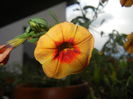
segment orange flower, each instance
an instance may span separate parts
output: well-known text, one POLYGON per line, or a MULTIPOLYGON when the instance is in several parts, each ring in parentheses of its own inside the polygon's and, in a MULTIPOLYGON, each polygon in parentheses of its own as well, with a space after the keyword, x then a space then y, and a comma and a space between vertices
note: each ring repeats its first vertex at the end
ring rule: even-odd
POLYGON ((127 7, 129 7, 133 5, 133 0, 120 0, 121 5, 127 7))
POLYGON ((88 30, 81 26, 78 26, 68 22, 64 22, 59 24, 58 24, 51 28, 46 34, 41 37, 40 38, 37 43, 34 54, 36 59, 37 60, 41 63, 44 71, 48 77, 54 78, 58 79, 66 77, 68 75, 80 72, 81 71, 88 65, 90 60, 94 44, 94 40, 92 35, 91 34, 88 30))
POLYGON ((26 39, 24 38, 15 38, 11 40, 7 42, 8 43, 4 45, 0 45, 0 66, 5 65, 7 62, 9 58, 9 56, 12 50, 16 47, 23 43, 26 39))
POLYGON ((127 36, 127 40, 124 45, 125 48, 128 53, 133 53, 133 32, 127 36))

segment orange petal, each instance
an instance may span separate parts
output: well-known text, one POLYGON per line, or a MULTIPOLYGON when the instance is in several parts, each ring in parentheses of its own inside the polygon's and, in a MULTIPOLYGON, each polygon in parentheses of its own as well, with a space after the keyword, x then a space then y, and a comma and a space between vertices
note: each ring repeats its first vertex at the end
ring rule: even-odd
POLYGON ((42 64, 44 64, 46 61, 51 60, 54 58, 53 54, 55 50, 56 49, 51 49, 39 48, 37 46, 34 52, 34 55, 36 59, 37 60, 42 64))
POLYGON ((59 64, 60 66, 59 65, 60 69, 59 67, 58 72, 53 78, 54 78, 58 79, 63 78, 71 74, 79 73, 80 72, 87 66, 88 58, 86 55, 80 55, 74 60, 72 60, 74 61, 68 64, 69 63, 61 63, 59 64))
POLYGON ((37 42, 37 48, 41 48, 41 49, 45 48, 49 49, 54 48, 56 48, 56 46, 54 42, 49 36, 45 35, 44 35, 40 37, 39 42, 37 42))
POLYGON ((74 39, 78 26, 73 24, 74 23, 64 22, 60 24, 62 30, 63 36, 64 41, 68 41, 69 40, 74 39))
POLYGON ((92 37, 91 33, 85 28, 81 26, 78 26, 75 37, 74 36, 74 41, 76 44, 81 42, 91 37, 92 37))
MULTIPOLYGON (((72 62, 68 64, 69 63, 63 63, 57 60, 52 60, 52 59, 48 61, 43 64, 43 67, 44 71, 48 77, 54 78, 58 79, 63 78, 68 75, 81 71, 83 68, 83 67, 79 60, 76 59, 72 62)), ((63 55, 62 58, 64 58, 63 55)))
POLYGON ((59 61, 57 60, 53 60, 52 57, 47 57, 49 58, 45 60, 45 64, 44 62, 42 66, 43 68, 43 70, 48 77, 53 78, 54 78, 54 77, 57 73, 60 67, 59 65, 59 61))
POLYGON ((132 33, 127 36, 127 40, 124 45, 125 49, 128 53, 133 53, 133 33, 132 33))
POLYGON ((129 7, 133 5, 133 0, 120 0, 121 5, 127 7, 129 7))
MULTIPOLYGON (((92 35, 90 34, 88 38, 84 39, 83 41, 78 43, 76 46, 80 49, 81 55, 84 55, 88 57, 88 64, 91 57, 92 52, 94 47, 94 39, 92 35)), ((85 60, 81 58, 80 58, 80 60, 85 60)))
POLYGON ((63 35, 62 30, 60 24, 54 26, 44 35, 47 35, 50 39, 54 41, 54 42, 63 41, 63 35))

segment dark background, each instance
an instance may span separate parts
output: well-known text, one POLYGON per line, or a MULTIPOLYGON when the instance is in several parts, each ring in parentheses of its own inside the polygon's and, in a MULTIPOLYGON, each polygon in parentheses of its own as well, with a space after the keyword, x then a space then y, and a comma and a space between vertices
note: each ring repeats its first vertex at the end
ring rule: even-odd
POLYGON ((73 2, 73 0, 34 0, 30 1, 26 0, 28 1, 20 0, 1 0, 0 3, 0 28, 6 25, 18 20, 33 14, 46 9, 55 5, 61 3, 65 1, 67 4, 67 6, 71 5, 73 2))

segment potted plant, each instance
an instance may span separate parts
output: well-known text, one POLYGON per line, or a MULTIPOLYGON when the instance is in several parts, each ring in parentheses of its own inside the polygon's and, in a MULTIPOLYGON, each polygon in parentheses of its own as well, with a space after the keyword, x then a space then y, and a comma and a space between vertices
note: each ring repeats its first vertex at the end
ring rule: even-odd
MULTIPOLYGON (((6 45, 0 46, 1 55, 0 59, 1 59, 0 63, 5 64, 8 58, 8 56, 13 49, 27 40, 33 43, 37 46, 34 53, 35 57, 37 61, 34 59, 28 58, 24 58, 28 61, 24 65, 22 69, 22 74, 18 75, 15 82, 16 87, 14 87, 12 97, 15 99, 52 99, 56 98, 61 99, 108 99, 106 98, 113 99, 115 98, 120 99, 126 99, 124 98, 132 99, 132 94, 133 76, 132 69, 133 71, 132 64, 133 62, 132 57, 133 57, 131 53, 133 52, 132 47, 130 49, 130 45, 132 45, 132 35, 128 37, 129 43, 125 43, 126 35, 120 35, 118 32, 114 31, 110 34, 109 33, 109 38, 103 47, 104 48, 100 51, 94 48, 93 47, 93 36, 83 27, 89 28, 89 25, 94 21, 97 16, 100 7, 105 5, 101 5, 108 0, 102 0, 99 4, 97 8, 91 6, 87 6, 82 9, 76 9, 82 11, 82 16, 77 17, 71 21, 74 23, 65 22, 58 24, 54 26, 49 26, 46 20, 36 18, 29 21, 29 25, 26 30, 24 34, 18 36, 12 40, 8 41, 6 45), (87 9, 93 10, 96 16, 91 20, 86 17, 87 9), (130 51, 130 54, 124 51, 119 57, 116 57, 118 52, 120 47, 127 49, 127 51, 130 51), (74 24, 82 25, 78 26, 74 24), (36 62, 39 61, 39 63, 36 62)), ((100 34, 103 35, 103 32, 100 34)))
MULTIPOLYGON (((90 47, 85 48, 84 51, 89 54, 87 55, 85 55, 80 52, 84 50, 81 50, 82 45, 81 43, 81 46, 77 46, 79 45, 74 43, 77 43, 71 41, 73 39, 69 38, 68 37, 68 41, 62 41, 55 47, 58 47, 54 50, 57 51, 54 56, 55 56, 55 64, 53 63, 52 65, 56 67, 56 61, 59 61, 63 63, 60 65, 67 65, 66 68, 66 69, 62 69, 62 71, 58 70, 56 74, 60 74, 57 76, 55 76, 55 70, 50 74, 49 69, 44 69, 49 71, 45 71, 46 75, 51 78, 45 79, 47 77, 37 76, 36 77, 37 73, 35 72, 31 72, 31 76, 29 70, 27 74, 24 72, 18 77, 21 78, 23 82, 21 86, 15 88, 16 91, 13 94, 14 98, 18 99, 17 98, 17 96, 20 94, 15 94, 20 92, 18 90, 22 89, 22 90, 26 88, 27 90, 27 86, 32 85, 32 88, 28 88, 28 89, 32 89, 34 90, 33 86, 37 87, 40 86, 42 80, 43 84, 42 85, 44 86, 50 83, 56 83, 60 81, 61 81, 62 86, 65 81, 63 80, 53 80, 52 78, 56 79, 60 79, 65 77, 70 74, 78 72, 85 68, 88 64, 91 56, 91 54, 93 47, 93 39, 92 35, 88 32, 88 30, 80 26, 77 26, 73 24, 68 22, 63 22, 65 23, 58 24, 49 30, 50 32, 49 31, 50 35, 52 30, 56 30, 57 29, 61 30, 60 25, 62 25, 65 30, 65 28, 67 25, 70 29, 71 27, 72 26, 77 27, 82 30, 75 31, 81 35, 80 31, 86 31, 84 36, 82 37, 77 37, 77 42, 82 42, 83 39, 85 38, 89 38, 85 44, 90 44, 90 47), (71 60, 66 57, 62 60, 58 59, 59 56, 60 58, 62 54, 68 54, 64 56, 69 56, 68 57, 73 59, 71 60), (76 57, 77 57, 78 54, 79 59, 81 56, 81 63, 78 62, 76 57), (74 68, 70 66, 74 66, 76 68, 74 68), (78 63, 75 64, 76 60, 78 63), (72 56, 73 53, 75 56, 72 56), (67 70, 68 65, 69 67, 67 70), (70 62, 71 64, 71 65, 69 64, 70 62), (21 87, 25 86, 24 87, 24 88, 21 87)), ((1 54, 0 58, 1 62, 1 64, 5 64, 7 62, 10 52, 16 47, 22 43, 26 40, 28 40, 31 42, 36 42, 39 38, 40 36, 44 35, 45 31, 47 31, 48 28, 46 24, 45 20, 36 18, 38 19, 31 19, 30 23, 29 21, 30 27, 27 28, 25 33, 7 42, 7 44, 3 45, 0 46, 1 54)), ((87 91, 87 84, 85 83, 81 85, 77 85, 77 87, 73 86, 69 87, 56 88, 52 88, 50 89, 64 90, 64 96, 67 96, 72 98, 77 98, 77 94, 74 92, 77 91, 77 93, 82 90, 83 91, 82 94, 78 94, 78 96, 79 97, 86 97, 87 91), (71 89, 73 91, 67 91, 71 89), (74 95, 75 93, 75 96, 72 96, 72 94, 74 95), (77 88, 80 89, 80 90, 77 90, 77 88)), ((38 53, 40 49, 37 48, 36 52, 36 58, 40 63, 40 58, 38 53)), ((79 84, 83 82, 79 80, 77 82, 75 79, 75 83, 72 84, 79 84)), ((44 88, 37 88, 35 89, 41 90, 44 88)), ((68 81, 68 83, 72 85, 71 82, 68 81)), ((64 31, 64 33, 67 33, 67 31, 64 31)), ((30 97, 31 96, 27 96, 29 99, 30 97)), ((43 40, 45 41, 44 43, 48 40, 43 40)), ((41 96, 41 94, 37 94, 40 96, 41 96)), ((49 43, 50 43, 49 39, 48 42, 49 43)), ((85 46, 84 43, 83 44, 83 46, 85 46)), ((46 54, 48 54, 45 50, 46 54)), ((28 65, 32 65, 31 63, 28 65)), ((32 96, 31 98, 31 99, 34 97, 32 96)), ((66 36, 63 37, 67 37, 67 34, 66 36)), ((26 95, 25 94, 25 99, 26 97, 26 95)), ((74 29, 70 30, 73 31, 73 30, 74 29)), ((56 38, 57 40, 59 39, 57 38, 56 38)), ((32 63, 34 62, 32 61, 31 61, 32 63)), ((31 94, 33 95, 34 95, 33 93, 31 94)), ((27 95, 31 95, 29 94, 27 94, 27 95)), ((42 94, 42 95, 46 96, 43 94, 42 94)), ((73 34, 75 33, 74 31, 73 34)), ((46 46, 47 48, 47 43, 46 46)))
POLYGON ((70 76, 65 78, 66 79, 60 79, 58 80, 50 78, 45 75, 45 77, 43 71, 40 71, 41 65, 34 59, 30 59, 32 58, 28 57, 29 56, 25 57, 27 61, 24 65, 22 69, 23 71, 24 72, 16 77, 16 81, 14 83, 15 86, 12 95, 13 99, 35 99, 39 97, 41 99, 52 99, 56 97, 56 98, 61 99, 75 99, 86 98, 88 94, 88 82, 81 79, 81 74, 77 75, 70 76), (32 66, 32 70, 31 68, 30 66, 32 66), (28 70, 30 69, 30 71, 28 70))

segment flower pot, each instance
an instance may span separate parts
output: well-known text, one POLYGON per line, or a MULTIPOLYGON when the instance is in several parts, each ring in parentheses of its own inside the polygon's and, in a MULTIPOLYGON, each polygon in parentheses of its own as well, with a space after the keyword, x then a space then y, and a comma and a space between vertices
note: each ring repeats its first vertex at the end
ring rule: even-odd
POLYGON ((57 87, 43 88, 33 87, 23 86, 19 86, 14 89, 13 98, 14 99, 83 99, 87 96, 88 92, 88 84, 86 83, 82 83, 84 84, 75 85, 64 87, 57 87))

